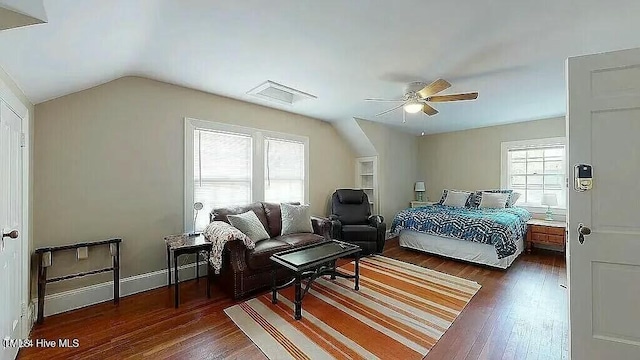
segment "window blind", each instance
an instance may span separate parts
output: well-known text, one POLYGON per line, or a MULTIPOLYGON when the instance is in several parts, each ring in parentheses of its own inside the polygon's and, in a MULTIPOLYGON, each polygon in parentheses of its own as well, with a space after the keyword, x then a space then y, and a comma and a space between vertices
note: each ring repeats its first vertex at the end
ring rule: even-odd
POLYGON ((212 209, 225 206, 247 204, 251 202, 252 146, 252 137, 248 135, 197 129, 194 133, 194 202, 203 202, 203 209, 199 211, 195 226, 195 230, 202 230, 209 222, 209 214, 212 209))
POLYGON ((508 174, 509 188, 521 194, 521 198, 520 203, 532 205, 541 205, 542 194, 551 193, 556 194, 558 201, 559 207, 566 208, 566 194, 565 179, 566 175, 565 164, 565 147, 562 145, 518 149, 512 149, 508 151, 508 174))
POLYGON ((304 202, 305 168, 305 145, 299 142, 270 138, 264 139, 265 161, 265 201, 270 202, 304 202))

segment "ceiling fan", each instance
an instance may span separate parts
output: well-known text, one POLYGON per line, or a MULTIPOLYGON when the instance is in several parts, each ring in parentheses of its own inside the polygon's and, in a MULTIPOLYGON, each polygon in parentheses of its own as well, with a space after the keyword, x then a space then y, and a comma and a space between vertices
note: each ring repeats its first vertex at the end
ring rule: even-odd
POLYGON ((469 100, 475 100, 478 96, 478 92, 465 93, 445 95, 434 95, 448 89, 452 85, 443 79, 439 79, 427 85, 425 82, 413 82, 408 84, 405 88, 405 94, 402 99, 386 99, 368 98, 364 101, 391 102, 400 102, 401 104, 392 108, 375 115, 380 116, 402 107, 408 113, 416 113, 421 111, 430 116, 437 114, 439 112, 428 103, 433 102, 445 102, 469 100))

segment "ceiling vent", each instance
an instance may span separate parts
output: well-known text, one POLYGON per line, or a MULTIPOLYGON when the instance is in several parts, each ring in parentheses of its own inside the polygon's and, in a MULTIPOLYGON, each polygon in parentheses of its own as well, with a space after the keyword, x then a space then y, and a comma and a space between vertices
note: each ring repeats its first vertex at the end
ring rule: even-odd
POLYGON ((247 92, 250 95, 268 101, 286 105, 292 105, 295 103, 305 99, 314 99, 318 97, 277 83, 271 81, 267 81, 247 92))

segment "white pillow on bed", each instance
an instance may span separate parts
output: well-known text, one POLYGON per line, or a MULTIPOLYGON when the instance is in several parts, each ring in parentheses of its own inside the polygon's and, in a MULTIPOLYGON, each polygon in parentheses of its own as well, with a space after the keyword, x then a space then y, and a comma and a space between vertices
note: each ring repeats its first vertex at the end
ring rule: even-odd
POLYGON ((514 207, 516 202, 517 202, 521 195, 521 194, 516 192, 512 192, 507 202, 507 207, 514 207))
POLYGON ((455 191, 449 190, 443 203, 443 205, 455 207, 465 207, 468 199, 471 194, 470 192, 455 191))
POLYGON ((501 193, 483 192, 482 194, 481 201, 478 208, 505 208, 510 195, 509 193, 501 193))

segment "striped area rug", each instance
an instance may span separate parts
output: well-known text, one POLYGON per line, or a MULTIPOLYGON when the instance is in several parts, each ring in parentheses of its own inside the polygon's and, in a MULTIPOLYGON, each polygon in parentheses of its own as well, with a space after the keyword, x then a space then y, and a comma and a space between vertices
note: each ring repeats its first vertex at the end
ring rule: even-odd
MULTIPOLYGON (((277 306, 272 304, 269 293, 225 309, 226 313, 247 336, 260 348, 269 359, 421 359, 427 354, 481 287, 478 283, 381 256, 374 256, 360 259, 360 291, 353 290, 353 280, 320 278, 314 282, 309 292, 303 299, 302 320, 296 321, 293 317, 294 288, 290 287, 280 292, 277 306)), ((351 262, 339 268, 344 272, 353 273, 355 264, 351 262)))

